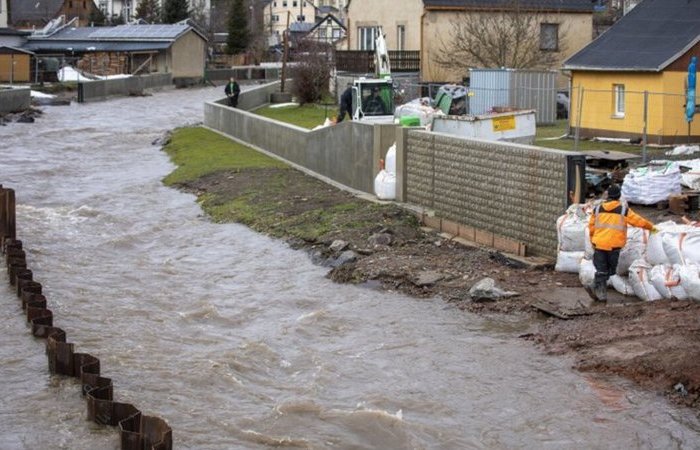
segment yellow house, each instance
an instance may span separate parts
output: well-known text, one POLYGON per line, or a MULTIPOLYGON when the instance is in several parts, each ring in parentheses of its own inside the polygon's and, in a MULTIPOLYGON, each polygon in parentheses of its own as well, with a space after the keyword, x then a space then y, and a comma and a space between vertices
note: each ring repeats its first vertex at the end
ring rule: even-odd
POLYGON ((0 46, 0 82, 7 83, 26 83, 31 81, 32 65, 31 67, 33 53, 29 51, 12 47, 0 46))
MULTIPOLYGON (((563 61, 591 42, 593 31, 593 3, 588 0, 423 0, 424 11, 421 17, 421 79, 425 82, 461 82, 468 74, 469 68, 507 68, 552 69, 559 68, 563 61)), ((559 83, 563 87, 567 84, 563 76, 559 83)))
POLYGON ((570 125, 573 133, 578 129, 579 135, 584 138, 601 137, 643 139, 645 135, 649 144, 676 144, 700 141, 700 116, 689 123, 686 118, 686 99, 689 62, 692 56, 700 57, 700 2, 683 0, 644 0, 597 39, 565 62, 563 69, 571 71, 570 125))

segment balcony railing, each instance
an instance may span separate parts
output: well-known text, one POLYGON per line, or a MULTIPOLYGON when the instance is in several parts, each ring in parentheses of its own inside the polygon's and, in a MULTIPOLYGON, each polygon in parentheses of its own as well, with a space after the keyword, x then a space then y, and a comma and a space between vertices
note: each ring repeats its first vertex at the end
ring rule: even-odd
MULTIPOLYGON (((352 51, 335 51, 336 70, 360 73, 375 73, 375 55, 374 51, 358 50, 352 51)), ((392 72, 420 72, 420 51, 393 50, 388 52, 392 72)))

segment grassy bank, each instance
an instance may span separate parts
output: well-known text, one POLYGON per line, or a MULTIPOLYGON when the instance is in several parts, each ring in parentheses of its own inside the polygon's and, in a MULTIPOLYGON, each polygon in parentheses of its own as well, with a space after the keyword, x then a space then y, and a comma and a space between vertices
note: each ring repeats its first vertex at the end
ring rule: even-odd
POLYGON ((310 129, 323 124, 326 118, 332 119, 337 116, 338 110, 336 105, 324 105, 309 104, 301 106, 289 106, 273 108, 271 107, 266 107, 256 110, 255 113, 268 118, 310 129))
POLYGON ((235 222, 244 224, 257 231, 277 237, 297 239, 306 242, 331 239, 335 236, 365 236, 379 224, 417 226, 416 222, 412 215, 396 211, 397 207, 368 203, 300 172, 274 159, 203 128, 195 127, 176 129, 164 149, 178 168, 163 180, 166 185, 179 187, 197 194, 199 203, 207 214, 216 222, 235 222))

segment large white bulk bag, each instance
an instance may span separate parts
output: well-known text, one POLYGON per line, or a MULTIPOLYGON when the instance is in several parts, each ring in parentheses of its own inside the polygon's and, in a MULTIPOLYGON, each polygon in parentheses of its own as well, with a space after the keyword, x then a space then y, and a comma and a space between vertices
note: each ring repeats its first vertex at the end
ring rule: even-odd
POLYGON ((636 296, 645 301, 652 301, 659 300, 663 298, 650 281, 648 272, 652 267, 643 259, 638 259, 632 263, 629 269, 629 281, 633 289, 636 296))
POLYGON ((624 198, 631 203, 650 205, 658 202, 667 200, 670 195, 681 193, 681 175, 678 163, 670 161, 664 162, 656 162, 647 166, 631 170, 625 177, 622 186, 621 193, 624 198))
POLYGON ((700 264, 700 228, 688 225, 678 225, 675 228, 661 232, 663 249, 669 263, 674 264, 700 264))
POLYGON ((686 292, 689 299, 696 301, 700 301, 700 266, 693 264, 687 264, 689 265, 678 266, 679 276, 681 281, 681 285, 686 292))
POLYGON ((396 175, 396 143, 394 143, 388 150, 386 154, 385 163, 385 170, 391 174, 396 175))
POLYGON ((663 246, 663 236, 667 233, 674 233, 678 225, 672 221, 667 221, 655 225, 659 232, 649 235, 647 243, 646 256, 647 261, 653 266, 664 264, 670 264, 670 261, 665 252, 663 246))
POLYGON ((574 251, 570 252, 562 251, 557 252, 557 258, 555 266, 555 271, 561 272, 578 273, 579 269, 580 263, 584 256, 584 251, 574 251))
POLYGON ((589 287, 593 287, 595 279, 595 274, 596 270, 591 259, 584 258, 580 261, 579 274, 579 279, 582 285, 589 287))
MULTIPOLYGON (((689 170, 681 174, 681 181, 683 185, 688 187, 688 188, 696 190, 700 189, 700 159, 695 159, 691 160, 685 160, 679 163, 680 165, 689 169, 689 170)), ((700 149, 698 146, 694 146, 693 149, 700 149)))
POLYGON ((391 200, 395 199, 396 193, 396 176, 387 172, 386 170, 382 169, 375 178, 374 187, 376 196, 380 199, 385 200, 391 200))
POLYGON ((649 270, 649 277, 651 282, 660 295, 667 299, 675 298, 679 300, 686 300, 688 296, 681 284, 679 268, 682 266, 678 265, 674 266, 666 264, 668 265, 658 265, 649 270))
POLYGON ((590 209, 586 204, 574 204, 569 207, 564 215, 560 216, 557 220, 558 250, 568 252, 585 250, 585 233, 587 233, 587 228, 590 215, 588 213, 590 209))
POLYGON ((618 292, 626 296, 634 296, 635 294, 632 286, 629 281, 627 277, 623 277, 618 275, 614 275, 609 278, 608 283, 610 285, 618 292))
POLYGON ((621 249, 616 274, 623 276, 627 275, 630 265, 637 259, 644 258, 648 239, 648 231, 640 228, 628 226, 627 229, 627 241, 625 246, 621 249))

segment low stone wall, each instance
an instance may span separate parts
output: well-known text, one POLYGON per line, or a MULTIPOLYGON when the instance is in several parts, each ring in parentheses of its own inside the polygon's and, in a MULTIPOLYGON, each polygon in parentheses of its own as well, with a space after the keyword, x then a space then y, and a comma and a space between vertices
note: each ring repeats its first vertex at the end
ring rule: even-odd
POLYGON ((165 87, 173 85, 173 78, 171 73, 153 74, 116 79, 81 82, 78 85, 78 102, 82 103, 92 101, 103 100, 110 97, 119 96, 140 95, 145 90, 165 87))
POLYGON ((0 113, 5 113, 18 112, 26 110, 30 107, 31 100, 30 89, 26 88, 22 88, 20 89, 4 89, 0 90, 0 113))
POLYGON ((557 243, 556 220, 570 204, 570 194, 577 186, 585 188, 585 157, 577 153, 553 150, 512 143, 466 139, 438 133, 410 130, 399 140, 401 156, 397 159, 399 178, 403 175, 399 188, 406 201, 434 211, 435 216, 464 226, 454 234, 467 234, 466 238, 487 245, 500 237, 526 244, 529 256, 556 257, 557 243))
POLYGON ((350 121, 313 131, 262 117, 246 111, 266 104, 271 92, 279 91, 279 83, 277 82, 242 92, 239 98, 239 108, 235 109, 226 106, 227 102, 226 98, 205 104, 204 125, 253 147, 258 148, 278 156, 285 160, 345 186, 367 193, 372 193, 374 189, 374 178, 378 171, 378 161, 395 138, 395 125, 373 125, 350 121))

